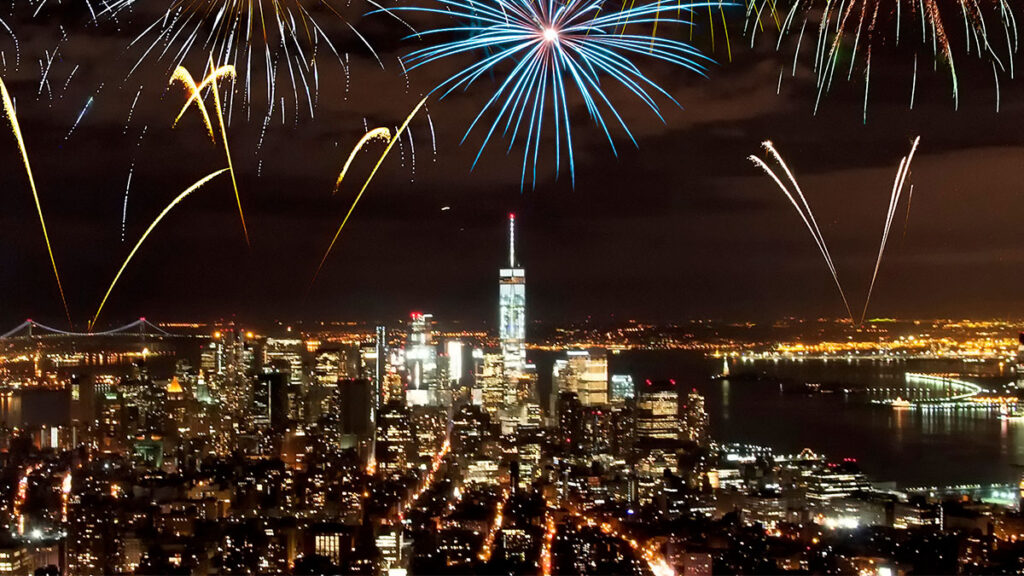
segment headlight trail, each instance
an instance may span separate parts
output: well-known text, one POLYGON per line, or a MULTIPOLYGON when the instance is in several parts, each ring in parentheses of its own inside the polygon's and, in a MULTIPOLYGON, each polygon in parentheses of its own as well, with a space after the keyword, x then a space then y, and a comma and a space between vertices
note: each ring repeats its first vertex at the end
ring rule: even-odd
MULTIPOLYGON (((914 139, 909 155, 902 158, 894 181, 882 236, 874 269, 861 318, 861 325, 864 322, 882 259, 893 221, 907 176, 909 172, 911 163, 920 141, 920 135, 914 139)), ((908 219, 909 217, 909 199, 908 201, 908 219)))
POLYGON ((88 328, 91 332, 111 293, 125 269, 147 238, 166 215, 179 203, 192 193, 200 188, 211 180, 229 170, 228 168, 224 168, 208 175, 195 183, 170 202, 156 218, 142 235, 119 269, 101 301, 93 318, 89 323, 88 328))
POLYGON ((339 187, 354 157, 363 146, 374 138, 381 138, 387 142, 387 146, 372 169, 341 223, 323 256, 311 281, 311 285, 315 282, 342 231, 359 201, 382 164, 395 144, 401 137, 403 132, 406 131, 411 121, 426 102, 428 98, 423 98, 415 107, 395 133, 391 135, 387 128, 377 128, 364 135, 350 154, 336 183, 335 192, 339 187), (383 137, 386 132, 388 134, 387 138, 383 137))
POLYGON ((851 321, 855 321, 844 290, 839 279, 838 274, 825 241, 811 209, 794 176, 780 155, 774 147, 771 141, 764 141, 763 147, 776 161, 783 169, 793 186, 792 192, 768 165, 759 157, 752 155, 747 158, 770 176, 794 207, 817 245, 833 278, 851 321))
POLYGON ((202 99, 201 90, 207 87, 211 88, 214 98, 214 103, 222 142, 231 178, 241 223, 247 246, 251 246, 243 209, 240 201, 240 197, 231 154, 228 142, 225 122, 223 116, 217 81, 217 77, 234 77, 235 73, 234 67, 229 65, 215 68, 211 59, 210 63, 210 73, 197 85, 189 72, 183 67, 179 66, 172 75, 170 83, 177 81, 183 84, 189 92, 189 97, 174 122, 175 127, 191 103, 195 103, 199 109, 212 140, 216 142, 213 127, 208 113, 202 99))
POLYGON ((15 109, 9 93, 1 77, 0 80, 0 94, 2 98, 4 110, 19 148, 35 203, 44 239, 66 316, 70 326, 72 322, 68 305, 54 256, 45 221, 29 158, 15 109))

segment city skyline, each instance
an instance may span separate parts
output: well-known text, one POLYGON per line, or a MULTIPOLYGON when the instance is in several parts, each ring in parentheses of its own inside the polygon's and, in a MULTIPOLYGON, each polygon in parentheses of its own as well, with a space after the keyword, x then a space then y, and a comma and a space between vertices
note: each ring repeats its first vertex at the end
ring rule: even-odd
POLYGON ((750 0, 745 3, 581 0, 15 0, 0 8, 0 388, 0 576, 714 576, 728 574, 875 576, 1024 574, 1024 250, 1021 245, 1024 89, 1018 71, 1024 0, 750 0))

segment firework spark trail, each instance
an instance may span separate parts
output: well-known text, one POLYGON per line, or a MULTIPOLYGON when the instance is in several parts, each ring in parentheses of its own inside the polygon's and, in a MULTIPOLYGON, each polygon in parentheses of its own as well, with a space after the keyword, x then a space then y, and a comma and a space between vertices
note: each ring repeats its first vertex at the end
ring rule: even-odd
POLYGON ((88 324, 88 330, 92 330, 110 295, 124 271, 147 238, 167 214, 179 203, 192 193, 200 188, 211 180, 230 170, 225 168, 208 175, 195 183, 169 203, 150 225, 140 238, 120 267, 99 305, 94 317, 88 324))
MULTIPOLYGON (((198 52, 211 56, 217 65, 239 65, 239 92, 248 118, 255 100, 253 91, 260 89, 253 84, 254 75, 263 76, 266 84, 266 110, 269 114, 278 103, 278 86, 291 97, 297 122, 302 108, 307 108, 312 118, 319 96, 320 72, 318 63, 322 53, 336 60, 347 76, 349 68, 315 13, 306 4, 315 4, 340 21, 384 68, 379 57, 365 37, 341 16, 331 0, 319 0, 315 3, 296 0, 170 0, 162 13, 128 44, 140 53, 129 77, 150 60, 168 60, 172 69, 184 65, 187 58, 198 52)), ((108 0, 101 6, 100 17, 116 18, 142 4, 141 0, 108 0)), ((234 84, 225 96, 229 110, 233 108, 234 84)), ((375 0, 368 0, 374 7, 383 9, 375 0)))
POLYGON ((410 81, 407 69, 401 57, 398 57, 397 60, 400 65, 404 79, 405 83, 405 93, 408 94, 410 89, 410 81))
POLYGON ((133 118, 135 109, 140 97, 142 91, 142 87, 140 87, 130 107, 129 111, 123 130, 123 135, 126 135, 133 118))
POLYGON ((60 32, 60 36, 52 52, 49 50, 44 51, 45 59, 45 66, 40 60, 41 71, 39 85, 37 92, 37 98, 41 96, 44 86, 48 93, 49 99, 53 100, 53 93, 49 81, 49 74, 53 63, 60 51, 61 45, 67 40, 68 36, 66 31, 63 26, 57 26, 60 32))
POLYGON ((906 213, 904 225, 903 232, 901 236, 901 244, 905 238, 909 225, 909 219, 912 202, 914 187, 913 183, 911 185, 908 194, 907 208, 906 213))
POLYGON ((214 103, 223 145, 231 177, 242 228, 247 245, 251 247, 243 209, 241 204, 239 192, 228 141, 217 82, 217 77, 234 77, 235 73, 234 67, 230 65, 215 68, 212 59, 210 64, 210 73, 197 85, 188 71, 183 67, 178 67, 172 75, 170 82, 172 84, 176 81, 181 82, 189 92, 189 97, 173 124, 176 125, 187 109, 194 102, 200 111, 212 140, 216 142, 212 124, 208 113, 202 99, 201 90, 209 85, 214 97, 214 103))
POLYGON ((411 166, 410 182, 415 182, 416 170, 416 154, 414 141, 412 131, 407 129, 406 134, 408 138, 410 148, 411 166))
POLYGON ((123 201, 121 235, 121 241, 124 242, 126 238, 126 223, 129 194, 134 170, 134 162, 129 170, 123 201))
POLYGON ((21 155, 35 203, 43 235, 61 299, 69 325, 72 323, 69 309, 56 263, 48 233, 40 201, 23 136, 14 106, 5 84, 0 77, 0 92, 6 116, 9 121, 21 155))
POLYGON ((142 130, 136 143, 136 148, 133 154, 131 161, 123 202, 121 230, 121 241, 124 242, 126 238, 126 228, 127 210, 129 198, 129 194, 136 161, 136 156, 139 152, 144 138, 148 130, 148 125, 145 125, 142 130))
POLYGON ((213 71, 197 85, 188 70, 183 67, 177 67, 170 80, 171 85, 176 81, 181 82, 188 92, 188 97, 171 126, 175 127, 187 111, 190 105, 195 103, 200 112, 212 142, 216 141, 215 132, 201 93, 203 89, 209 87, 217 77, 228 77, 234 75, 234 68, 230 66, 223 66, 213 71))
POLYGON ((76 64, 70 73, 65 82, 62 88, 61 92, 62 97, 66 93, 69 86, 72 80, 81 66, 76 64))
MULTIPOLYGON (((909 154, 902 158, 894 181, 879 250, 861 318, 861 324, 866 317, 869 304, 893 221, 907 176, 909 172, 912 160, 920 142, 920 135, 914 140, 909 154)), ((909 200, 908 202, 908 218, 909 216, 909 200)))
MULTIPOLYGON (((818 34, 813 60, 813 69, 817 77, 818 94, 815 100, 815 113, 820 106, 824 95, 829 92, 836 68, 848 60, 847 80, 851 80, 855 65, 864 69, 864 100, 866 105, 873 46, 888 44, 899 47, 904 20, 920 31, 919 39, 923 50, 931 51, 935 69, 942 63, 948 70, 954 108, 959 104, 960 83, 956 68, 954 53, 960 50, 948 32, 945 19, 959 15, 963 23, 962 51, 966 54, 990 61, 996 74, 1001 71, 1014 78, 1014 57, 1018 50, 1018 36, 1016 19, 1006 0, 953 0, 945 3, 940 0, 794 0, 780 29, 776 50, 780 50, 784 38, 795 32, 794 24, 799 24, 800 35, 794 57, 794 65, 808 20, 817 22, 818 34), (1005 46, 996 33, 990 38, 989 31, 1003 30, 1005 46), (886 36, 894 32, 894 39, 886 36)), ((914 50, 913 83, 910 106, 913 108, 919 50, 914 50)), ((994 85, 998 100, 1000 90, 998 77, 994 85)), ((753 12, 748 10, 748 21, 753 12)))
POLYGON ((829 250, 807 201, 794 176, 782 158, 770 141, 765 141, 763 145, 765 150, 771 154, 783 169, 788 178, 793 185, 794 190, 790 191, 786 185, 771 168, 759 157, 752 155, 748 157, 750 161, 763 170, 777 185, 791 203, 812 236, 824 259, 842 299, 848 315, 852 321, 855 321, 847 298, 838 276, 837 270, 833 263, 829 250))
POLYGON ((390 143, 391 139, 391 132, 389 128, 383 127, 379 127, 365 133, 353 148, 345 163, 337 179, 333 190, 332 195, 336 194, 343 180, 347 174, 354 160, 363 147, 375 139, 380 139, 386 144, 390 143))
MULTIPOLYGON (((20 66, 20 43, 18 37, 2 18, 0 18, 0 26, 10 35, 13 40, 15 49, 15 69, 17 70, 20 66)), ((4 59, 4 67, 6 70, 6 56, 4 59)))
POLYGON ((434 125, 428 109, 425 110, 429 128, 431 137, 432 153, 432 162, 436 164, 437 158, 437 149, 436 138, 435 134, 434 125))
MULTIPOLYGON (((509 140, 510 150, 520 136, 525 140, 520 187, 525 187, 528 169, 532 164, 532 182, 536 186, 538 158, 545 122, 552 123, 554 131, 556 178, 565 159, 574 185, 575 181, 574 154, 568 92, 575 91, 583 100, 587 113, 616 152, 610 125, 618 126, 636 145, 636 140, 606 91, 605 77, 627 89, 664 122, 654 97, 659 94, 678 106, 670 94, 641 72, 631 57, 642 57, 675 65, 702 75, 711 61, 687 43, 617 30, 627 23, 645 26, 656 21, 690 27, 690 21, 658 15, 662 5, 645 2, 601 14, 602 0, 569 0, 562 5, 553 0, 500 0, 482 5, 472 0, 440 0, 439 8, 397 7, 390 11, 408 10, 454 17, 458 25, 422 32, 422 36, 456 33, 466 37, 419 49, 405 58, 410 71, 439 60, 487 49, 487 55, 443 81, 430 93, 441 92, 441 99, 457 89, 466 89, 505 62, 512 67, 467 130, 462 142, 488 112, 494 116, 473 163, 475 167, 488 143, 499 129, 509 140)), ((711 3, 677 4, 679 11, 690 12, 711 3)))
POLYGON ((81 110, 64 139, 65 142, 68 141, 77 128, 83 118, 88 111, 91 107, 94 102, 94 97, 90 96, 81 110))
POLYGON ((400 140, 403 132, 407 130, 410 123, 421 108, 426 104, 426 97, 420 101, 393 135, 387 128, 377 128, 364 135, 350 154, 335 185, 335 191, 338 189, 354 158, 361 148, 374 138, 384 139, 387 133, 387 145, 359 191, 326 250, 311 281, 311 286, 316 280, 347 222, 352 214, 356 206, 396 142, 400 140))

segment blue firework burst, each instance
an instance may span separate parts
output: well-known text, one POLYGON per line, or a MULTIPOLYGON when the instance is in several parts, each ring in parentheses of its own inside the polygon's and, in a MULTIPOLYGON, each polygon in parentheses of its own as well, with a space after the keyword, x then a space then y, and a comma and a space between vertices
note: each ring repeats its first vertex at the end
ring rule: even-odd
POLYGON ((574 90, 614 151, 613 129, 621 129, 635 145, 635 138, 605 88, 609 81, 623 86, 663 121, 657 97, 678 105, 674 98, 641 70, 635 61, 643 59, 667 62, 703 76, 711 60, 687 43, 654 35, 649 29, 660 24, 692 25, 681 16, 689 16, 694 8, 709 6, 705 3, 635 2, 629 7, 612 7, 612 0, 435 0, 441 6, 405 7, 392 9, 444 14, 459 22, 455 26, 432 29, 416 36, 456 35, 458 39, 442 42, 413 52, 405 59, 414 68, 465 53, 482 54, 478 60, 457 72, 434 89, 443 98, 456 89, 466 89, 482 77, 498 77, 497 88, 466 131, 463 142, 476 126, 490 123, 474 162, 474 167, 493 136, 499 133, 508 139, 510 151, 517 141, 524 140, 522 186, 530 171, 535 185, 542 133, 548 122, 553 127, 556 177, 564 162, 575 184, 574 154, 569 92, 574 90))

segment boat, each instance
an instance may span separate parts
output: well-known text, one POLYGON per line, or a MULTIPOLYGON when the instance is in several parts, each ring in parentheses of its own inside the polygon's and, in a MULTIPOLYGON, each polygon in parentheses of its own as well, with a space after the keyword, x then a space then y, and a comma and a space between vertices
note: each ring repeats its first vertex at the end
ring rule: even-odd
POLYGON ((897 399, 892 400, 890 404, 891 404, 892 408, 897 409, 908 409, 913 405, 907 400, 905 400, 900 397, 895 398, 897 399))

